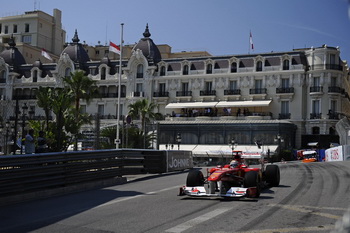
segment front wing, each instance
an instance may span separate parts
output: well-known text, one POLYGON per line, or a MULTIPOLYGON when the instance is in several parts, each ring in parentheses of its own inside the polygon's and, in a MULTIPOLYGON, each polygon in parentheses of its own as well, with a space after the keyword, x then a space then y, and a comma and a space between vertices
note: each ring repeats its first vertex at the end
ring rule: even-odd
POLYGON ((206 190, 204 186, 188 187, 184 186, 180 188, 180 192, 179 194, 180 196, 185 195, 195 197, 237 197, 235 198, 244 197, 256 197, 257 195, 257 188, 255 187, 246 188, 238 187, 231 187, 226 193, 216 192, 215 194, 211 194, 206 190))

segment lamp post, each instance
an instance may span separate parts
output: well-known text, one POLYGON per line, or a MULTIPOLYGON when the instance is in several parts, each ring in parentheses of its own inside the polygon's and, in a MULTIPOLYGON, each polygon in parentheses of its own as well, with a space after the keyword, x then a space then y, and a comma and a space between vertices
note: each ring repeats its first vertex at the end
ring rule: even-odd
POLYGON ((8 148, 7 150, 8 145, 8 141, 9 131, 11 126, 9 121, 7 120, 5 124, 5 128, 2 123, 0 126, 0 132, 1 134, 6 133, 4 134, 3 145, 3 151, 4 155, 8 154, 8 148))
POLYGON ((180 149, 181 139, 182 141, 181 135, 179 132, 176 137, 176 141, 178 144, 178 151, 180 149))
POLYGON ((284 141, 284 138, 279 134, 278 133, 274 139, 275 142, 278 143, 278 154, 280 157, 281 149, 281 143, 285 142, 284 141))
POLYGON ((23 151, 23 144, 22 146, 23 140, 24 140, 26 135, 25 128, 26 110, 27 112, 28 108, 28 107, 26 103, 24 103, 22 107, 22 137, 21 150, 20 150, 22 155, 23 151))

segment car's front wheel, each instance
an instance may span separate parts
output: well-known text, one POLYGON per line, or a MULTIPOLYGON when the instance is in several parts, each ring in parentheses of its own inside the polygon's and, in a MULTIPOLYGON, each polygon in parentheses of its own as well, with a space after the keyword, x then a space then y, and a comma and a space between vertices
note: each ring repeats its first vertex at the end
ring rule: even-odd
POLYGON ((204 180, 205 180, 202 172, 198 170, 192 170, 188 173, 187 177, 186 184, 187 187, 202 186, 204 185, 204 180))

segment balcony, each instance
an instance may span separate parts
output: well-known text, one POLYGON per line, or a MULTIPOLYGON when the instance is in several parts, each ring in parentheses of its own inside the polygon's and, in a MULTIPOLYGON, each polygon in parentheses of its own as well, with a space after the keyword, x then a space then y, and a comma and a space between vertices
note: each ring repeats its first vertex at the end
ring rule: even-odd
POLYGON ((314 70, 319 70, 323 69, 332 70, 339 70, 339 71, 343 70, 343 67, 341 65, 333 64, 318 64, 320 65, 315 65, 311 66, 311 69, 314 70))
POLYGON ((344 88, 343 88, 336 86, 331 86, 329 87, 328 88, 328 93, 341 94, 345 93, 344 92, 344 88))
POLYGON ((241 95, 241 90, 239 89, 235 89, 231 90, 224 90, 224 95, 241 95))
POLYGON ((311 87, 310 88, 310 94, 315 93, 323 93, 323 87, 321 86, 313 86, 311 87))
POLYGON ((177 97, 185 97, 192 96, 192 91, 177 91, 176 94, 177 97))
POLYGON ((322 113, 310 113, 310 119, 322 119, 322 113))
POLYGON ((169 97, 169 92, 153 92, 153 97, 169 97))
POLYGON ((293 93, 294 93, 294 88, 293 87, 290 87, 286 88, 276 88, 276 93, 278 94, 293 93))
POLYGON ((13 98, 15 100, 25 100, 36 99, 36 95, 14 95, 13 98))
MULTIPOLYGON (((100 97, 103 98, 118 98, 118 93, 100 93, 100 97)), ((121 93, 121 96, 119 97, 124 98, 126 97, 126 93, 121 93)))
POLYGON ((214 90, 202 90, 204 91, 200 91, 200 96, 215 96, 216 95, 216 91, 214 90))

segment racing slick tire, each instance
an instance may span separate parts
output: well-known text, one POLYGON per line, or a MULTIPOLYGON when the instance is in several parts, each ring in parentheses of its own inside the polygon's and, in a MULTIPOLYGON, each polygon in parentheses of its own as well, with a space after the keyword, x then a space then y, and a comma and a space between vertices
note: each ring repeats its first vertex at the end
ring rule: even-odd
POLYGON ((187 176, 186 185, 188 187, 200 186, 204 186, 204 177, 202 172, 198 170, 191 170, 188 174, 187 176))
POLYGON ((244 186, 245 188, 256 187, 257 190, 256 191, 255 197, 259 197, 260 195, 260 187, 259 176, 258 172, 254 171, 250 171, 250 172, 245 173, 244 180, 244 186))
POLYGON ((265 174, 267 184, 272 187, 275 187, 279 186, 280 180, 280 171, 278 166, 276 165, 269 165, 265 167, 267 168, 266 169, 265 174))

